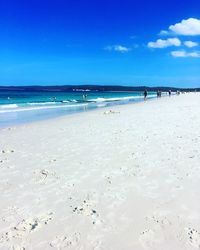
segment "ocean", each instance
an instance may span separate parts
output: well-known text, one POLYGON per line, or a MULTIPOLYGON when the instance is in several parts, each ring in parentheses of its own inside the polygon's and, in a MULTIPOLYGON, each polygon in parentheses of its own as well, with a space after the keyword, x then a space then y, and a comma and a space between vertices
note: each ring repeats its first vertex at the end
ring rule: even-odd
MULTIPOLYGON (((48 119, 69 114, 80 112, 85 112, 96 108, 100 108, 108 106, 121 105, 141 101, 143 101, 143 92, 116 92, 94 91, 73 91, 69 92, 51 91, 24 91, 16 90, 17 91, 10 90, 4 90, 0 92, 0 127, 2 128, 30 122, 40 120, 48 119)), ((148 98, 154 98, 157 94, 154 92, 148 92, 148 98)))

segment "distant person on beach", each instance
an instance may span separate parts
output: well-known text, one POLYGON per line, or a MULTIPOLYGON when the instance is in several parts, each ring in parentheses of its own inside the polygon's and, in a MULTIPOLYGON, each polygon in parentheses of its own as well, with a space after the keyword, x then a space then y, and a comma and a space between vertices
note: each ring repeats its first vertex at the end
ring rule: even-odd
POLYGON ((157 97, 160 98, 162 94, 162 93, 159 89, 157 92, 157 97))
POLYGON ((148 93, 146 89, 144 91, 144 100, 146 100, 148 93))
POLYGON ((168 91, 169 97, 171 96, 171 90, 168 91))

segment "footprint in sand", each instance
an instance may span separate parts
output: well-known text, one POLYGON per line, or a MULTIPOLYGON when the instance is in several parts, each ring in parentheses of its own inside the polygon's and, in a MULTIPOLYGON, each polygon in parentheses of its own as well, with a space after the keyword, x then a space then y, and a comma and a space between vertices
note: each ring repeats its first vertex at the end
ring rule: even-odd
POLYGON ((151 225, 151 229, 144 230, 143 233, 142 231, 139 238, 142 245, 147 248, 152 248, 152 249, 159 246, 165 239, 164 237, 163 230, 171 230, 172 223, 171 222, 166 216, 156 216, 152 215, 154 216, 149 216, 145 217, 145 220, 151 225))
POLYGON ((154 249, 157 245, 158 247, 164 239, 162 233, 159 228, 159 226, 157 229, 157 227, 154 229, 150 229, 143 231, 140 235, 139 239, 143 247, 148 248, 154 249))
POLYGON ((148 229, 150 230, 146 230, 142 232, 139 238, 140 241, 143 247, 153 247, 155 244, 154 240, 156 236, 156 234, 154 230, 148 229))
POLYGON ((196 229, 190 228, 186 228, 187 234, 188 236, 188 240, 190 244, 194 247, 198 249, 200 249, 200 234, 196 229))
POLYGON ((51 177, 58 179, 59 177, 57 176, 55 171, 45 170, 47 169, 43 169, 39 170, 35 170, 34 173, 35 174, 34 179, 36 182, 44 182, 45 180, 51 178, 49 177, 53 178, 51 177))
POLYGON ((14 153, 14 150, 3 149, 2 151, 1 149, 1 153, 4 154, 14 153))
POLYGON ((34 218, 30 218, 25 220, 20 221, 17 225, 11 228, 10 229, 10 230, 4 233, 0 236, 0 243, 4 243, 8 242, 12 243, 14 239, 20 239, 22 240, 27 237, 28 234, 34 232, 43 226, 48 224, 52 219, 53 212, 50 212, 34 218))
POLYGON ((75 232, 74 234, 65 236, 56 236, 54 240, 49 244, 50 246, 50 247, 61 250, 67 248, 71 246, 75 246, 78 245, 81 236, 79 232, 75 232))
POLYGON ((80 206, 77 206, 73 208, 73 213, 78 214, 84 215, 90 217, 92 219, 92 223, 94 224, 98 224, 102 222, 101 221, 99 218, 99 215, 95 209, 93 208, 92 204, 85 200, 84 200, 80 206))
POLYGON ((111 184, 112 183, 111 178, 110 176, 105 176, 107 183, 111 184))
POLYGON ((15 245, 16 246, 12 246, 12 248, 9 249, 16 250, 26 250, 27 248, 23 246, 15 245))
POLYGON ((56 162, 56 159, 53 159, 49 160, 49 164, 50 163, 56 162))
POLYGON ((165 227, 169 228, 172 224, 172 222, 165 216, 156 216, 152 215, 154 216, 149 216, 145 217, 145 220, 151 222, 149 223, 154 222, 154 224, 159 226, 163 228, 167 228, 165 227))

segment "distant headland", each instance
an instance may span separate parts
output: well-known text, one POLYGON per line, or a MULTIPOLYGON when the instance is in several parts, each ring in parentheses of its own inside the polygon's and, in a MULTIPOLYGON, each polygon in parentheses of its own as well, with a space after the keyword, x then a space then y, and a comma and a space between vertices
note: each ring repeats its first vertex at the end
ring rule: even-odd
POLYGON ((167 91, 169 90, 174 91, 178 91, 176 90, 187 92, 195 91, 200 92, 200 88, 187 88, 167 87, 162 86, 164 87, 159 86, 159 87, 138 86, 127 86, 107 85, 63 85, 47 86, 34 85, 30 86, 0 86, 0 91, 50 91, 48 92, 55 91, 63 92, 74 91, 129 91, 144 91, 145 89, 148 91, 158 91, 156 90, 167 91))

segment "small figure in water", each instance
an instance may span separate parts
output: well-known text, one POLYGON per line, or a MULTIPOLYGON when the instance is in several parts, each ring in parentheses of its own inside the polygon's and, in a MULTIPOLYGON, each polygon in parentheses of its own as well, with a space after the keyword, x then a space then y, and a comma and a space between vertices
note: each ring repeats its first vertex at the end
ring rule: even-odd
POLYGON ((146 89, 144 91, 144 100, 146 100, 148 93, 146 89))
POLYGON ((55 103, 56 101, 56 97, 54 95, 53 100, 55 103))
POLYGON ((87 101, 87 94, 83 94, 83 100, 86 101, 87 101))

